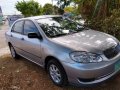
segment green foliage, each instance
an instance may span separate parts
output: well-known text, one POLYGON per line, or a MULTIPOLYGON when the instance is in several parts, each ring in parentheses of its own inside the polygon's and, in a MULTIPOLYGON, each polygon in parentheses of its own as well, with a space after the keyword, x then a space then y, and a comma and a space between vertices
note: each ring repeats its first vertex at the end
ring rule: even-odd
POLYGON ((96 18, 100 20, 101 19, 103 19, 111 15, 111 11, 114 9, 116 9, 120 8, 120 0, 73 0, 74 3, 78 5, 78 10, 79 14, 80 14, 86 19, 96 18))
POLYGON ((53 5, 48 3, 44 5, 43 10, 43 14, 48 15, 53 14, 54 8, 55 7, 51 6, 53 5))
POLYGON ((78 11, 86 21, 86 25, 93 29, 102 31, 110 34, 115 36, 115 37, 119 38, 120 41, 120 0, 74 0, 72 1, 76 1, 75 4, 77 1, 78 7, 78 11))
POLYGON ((73 12, 74 11, 74 7, 72 7, 68 6, 70 7, 65 7, 64 10, 66 12, 73 12))
POLYGON ((93 17, 94 8, 96 4, 96 0, 81 0, 78 5, 78 10, 80 14, 81 14, 83 18, 87 19, 91 19, 92 15, 93 17))
POLYGON ((66 7, 64 9, 65 14, 66 13, 70 13, 74 15, 71 17, 76 16, 78 15, 77 9, 78 11, 78 8, 70 6, 66 7))
POLYGON ((79 12, 77 5, 83 0, 58 0, 57 3, 60 9, 59 8, 59 13, 62 14, 64 13, 63 9, 64 10, 66 11, 64 12, 71 12, 77 15, 79 13, 78 10, 79 12), (73 5, 74 3, 74 10, 72 10, 73 8, 72 9, 69 5, 72 3, 73 5))
POLYGON ((105 20, 103 22, 102 28, 101 29, 105 32, 115 36, 118 38, 119 38, 120 41, 120 9, 116 9, 112 11, 112 15, 109 17, 105 18, 105 20))
POLYGON ((99 30, 110 34, 116 37, 120 40, 120 9, 115 9, 111 12, 111 16, 104 18, 106 19, 99 20, 93 19, 88 21, 87 25, 91 28, 97 30, 99 30))
POLYGON ((73 3, 78 4, 82 1, 84 0, 72 0, 73 3))
POLYGON ((32 0, 28 1, 23 1, 25 0, 21 1, 18 1, 16 4, 16 9, 22 13, 25 17, 32 16, 40 15, 42 11, 42 8, 40 4, 39 6, 39 3, 32 0))
POLYGON ((96 3, 93 15, 93 17, 98 17, 99 16, 100 17, 102 13, 102 18, 106 18, 106 16, 110 16, 111 15, 111 11, 114 9, 118 9, 120 5, 119 0, 97 0, 96 3))
POLYGON ((58 10, 59 12, 59 8, 57 6, 53 6, 54 10, 53 14, 54 13, 55 14, 59 14, 58 10))
POLYGON ((73 1, 71 0, 58 0, 57 4, 59 5, 61 9, 63 9, 67 6, 71 4, 70 3, 73 1))

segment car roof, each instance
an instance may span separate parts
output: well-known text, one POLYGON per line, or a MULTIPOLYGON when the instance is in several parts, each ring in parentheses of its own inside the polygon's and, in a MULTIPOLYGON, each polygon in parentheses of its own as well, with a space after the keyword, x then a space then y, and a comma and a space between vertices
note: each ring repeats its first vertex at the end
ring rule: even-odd
POLYGON ((61 17, 61 15, 42 15, 40 16, 36 16, 24 18, 25 19, 35 19, 33 20, 45 18, 56 17, 61 17))
POLYGON ((35 16, 23 18, 17 19, 14 23, 18 22, 17 21, 29 19, 31 20, 35 20, 44 18, 57 17, 62 17, 62 15, 42 15, 38 16, 35 16))
POLYGON ((17 20, 16 21, 29 19, 31 20, 35 20, 44 18, 57 17, 62 17, 62 15, 41 15, 39 16, 35 16, 23 18, 21 18, 17 20))

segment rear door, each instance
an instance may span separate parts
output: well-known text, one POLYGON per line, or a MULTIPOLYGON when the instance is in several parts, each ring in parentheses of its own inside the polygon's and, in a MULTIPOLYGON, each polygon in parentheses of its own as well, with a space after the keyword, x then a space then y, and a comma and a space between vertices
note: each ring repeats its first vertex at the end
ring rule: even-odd
POLYGON ((11 37, 11 42, 15 49, 17 53, 23 53, 21 51, 22 47, 21 42, 22 44, 23 34, 23 27, 24 21, 22 20, 18 21, 13 25, 11 32, 10 39, 11 37))
POLYGON ((24 40, 22 41, 24 42, 23 45, 23 49, 25 52, 25 54, 27 57, 28 58, 34 62, 38 64, 42 64, 40 58, 41 60, 42 55, 41 57, 41 40, 37 38, 28 38, 28 33, 33 32, 38 34, 39 35, 40 34, 37 27, 36 26, 32 20, 25 20, 24 27, 23 35, 24 33, 23 38, 24 40))

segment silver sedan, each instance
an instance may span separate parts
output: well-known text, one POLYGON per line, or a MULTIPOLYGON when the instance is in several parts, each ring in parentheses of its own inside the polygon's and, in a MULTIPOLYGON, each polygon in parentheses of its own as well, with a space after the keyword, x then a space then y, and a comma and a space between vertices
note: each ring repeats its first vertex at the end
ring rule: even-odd
POLYGON ((39 65, 47 70, 51 80, 53 81, 53 83, 59 86, 64 86, 68 84, 71 84, 80 86, 82 85, 87 86, 97 84, 102 82, 110 78, 120 71, 120 42, 114 37, 110 35, 97 31, 92 30, 83 26, 76 22, 58 15, 46 15, 44 16, 38 16, 25 18, 17 20, 11 27, 9 31, 7 32, 6 33, 6 37, 8 45, 10 48, 11 53, 12 57, 16 59, 20 56, 21 56, 39 65))

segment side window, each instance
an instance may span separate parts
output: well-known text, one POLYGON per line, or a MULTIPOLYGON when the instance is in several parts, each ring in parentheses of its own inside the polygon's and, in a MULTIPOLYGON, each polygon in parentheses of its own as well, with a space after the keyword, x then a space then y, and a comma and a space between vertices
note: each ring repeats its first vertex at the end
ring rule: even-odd
POLYGON ((12 32, 18 33, 22 33, 23 31, 23 25, 24 21, 19 21, 15 23, 12 28, 12 32))
POLYGON ((24 26, 24 34, 26 35, 30 32, 40 33, 39 32, 37 28, 33 22, 29 20, 26 20, 24 26))

